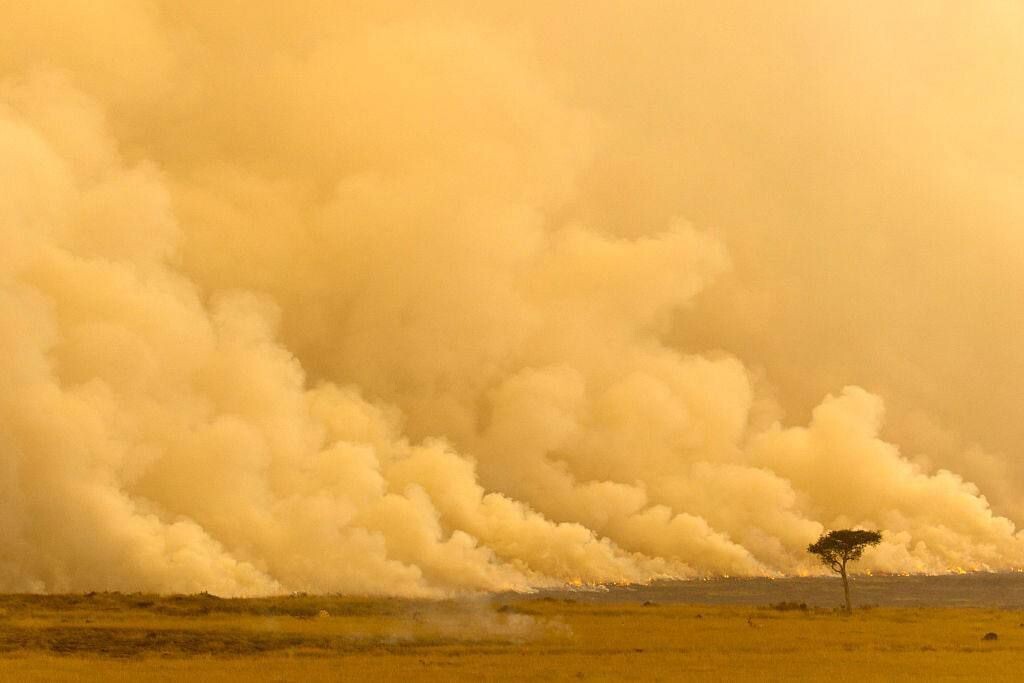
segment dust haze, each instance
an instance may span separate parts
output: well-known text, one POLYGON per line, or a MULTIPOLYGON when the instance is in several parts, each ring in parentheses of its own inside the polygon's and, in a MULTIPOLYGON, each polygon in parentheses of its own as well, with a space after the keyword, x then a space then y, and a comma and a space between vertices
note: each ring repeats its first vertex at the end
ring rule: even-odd
POLYGON ((1023 300, 1024 10, 1016 3, 583 3, 173 2, 64 0, 5 4, 0 10, 0 569, 0 591, 145 590, 246 595, 301 591, 413 596, 712 575, 820 573, 804 547, 826 528, 857 525, 887 531, 859 566, 888 573, 1012 569, 1024 566, 1024 471, 1015 448, 1024 436, 1023 300))

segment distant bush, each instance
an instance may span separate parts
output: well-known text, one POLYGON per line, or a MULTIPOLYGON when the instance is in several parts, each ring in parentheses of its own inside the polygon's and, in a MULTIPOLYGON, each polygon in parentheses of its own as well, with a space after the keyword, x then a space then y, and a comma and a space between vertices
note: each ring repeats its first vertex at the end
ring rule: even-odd
POLYGON ((801 602, 802 603, 782 601, 783 602, 773 603, 768 606, 768 609, 779 611, 800 611, 807 612, 809 609, 808 604, 801 602))

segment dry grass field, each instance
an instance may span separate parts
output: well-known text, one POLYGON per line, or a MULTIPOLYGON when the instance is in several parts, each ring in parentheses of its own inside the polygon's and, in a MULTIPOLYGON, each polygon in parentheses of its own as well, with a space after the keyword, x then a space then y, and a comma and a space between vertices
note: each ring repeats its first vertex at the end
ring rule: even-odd
POLYGON ((208 596, 167 596, 95 594, 80 596, 0 596, 0 679, 13 681, 146 680, 164 681, 451 680, 462 679, 617 680, 826 679, 830 680, 955 679, 1020 680, 1024 669, 1024 613, 1012 610, 928 608, 881 608, 861 610, 850 618, 829 610, 628 603, 584 603, 568 599, 502 596, 476 600, 434 602, 294 596, 285 598, 229 600, 208 596), (987 631, 998 633, 998 640, 982 640, 987 631))

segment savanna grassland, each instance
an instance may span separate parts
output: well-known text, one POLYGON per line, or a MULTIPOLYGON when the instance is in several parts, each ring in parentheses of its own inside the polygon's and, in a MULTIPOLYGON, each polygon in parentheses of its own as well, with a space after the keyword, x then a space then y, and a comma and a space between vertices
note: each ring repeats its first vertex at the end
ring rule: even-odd
POLYGON ((70 596, 0 596, 0 679, 62 681, 95 680, 261 680, 284 681, 325 680, 533 679, 638 680, 794 679, 865 680, 910 677, 926 680, 965 678, 1018 681, 1024 668, 1024 612, 1017 610, 957 608, 872 608, 847 617, 833 611, 785 603, 772 607, 683 605, 662 603, 590 603, 567 598, 525 596, 437 602, 301 596, 260 599, 222 599, 211 596, 156 596, 100 593, 70 596), (987 632, 998 633, 998 640, 982 640, 987 632))

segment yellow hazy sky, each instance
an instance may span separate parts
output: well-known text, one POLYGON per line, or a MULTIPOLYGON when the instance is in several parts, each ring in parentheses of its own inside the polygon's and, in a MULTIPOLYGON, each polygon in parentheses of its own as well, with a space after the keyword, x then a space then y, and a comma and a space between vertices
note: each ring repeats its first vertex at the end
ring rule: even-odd
POLYGON ((255 594, 303 590, 407 595, 720 574, 772 575, 823 571, 804 550, 824 530, 852 525, 885 530, 884 542, 862 560, 868 570, 931 572, 1024 567, 1024 468, 1018 450, 1024 436, 1024 305, 1024 6, 1017 2, 430 2, 44 0, 0 5, 0 511, 0 591, 147 590, 255 594))

